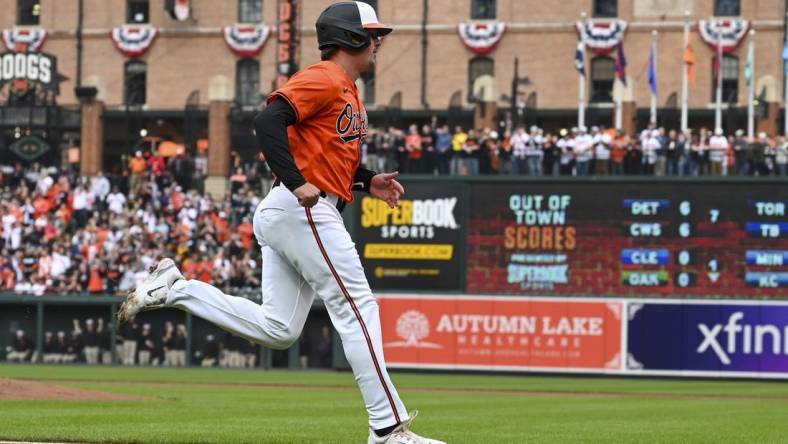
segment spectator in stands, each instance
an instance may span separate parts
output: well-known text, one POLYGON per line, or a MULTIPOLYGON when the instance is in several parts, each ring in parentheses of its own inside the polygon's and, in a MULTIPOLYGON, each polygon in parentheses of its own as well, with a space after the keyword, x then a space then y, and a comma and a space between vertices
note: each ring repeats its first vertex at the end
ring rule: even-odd
POLYGON ((783 137, 779 137, 776 142, 775 149, 775 168, 776 166, 775 174, 778 176, 784 177, 788 176, 788 140, 783 137))
POLYGON ((378 156, 377 147, 378 143, 377 130, 370 126, 365 137, 362 141, 361 147, 362 151, 362 164, 366 166, 367 169, 374 171, 386 171, 381 168, 378 156))
POLYGON ((668 138, 663 127, 659 127, 657 130, 657 135, 658 147, 655 151, 656 157, 656 162, 654 168, 654 175, 661 177, 666 175, 667 165, 667 146, 668 138))
POLYGON ((462 166, 462 156, 463 148, 469 136, 463 129, 461 126, 456 126, 454 132, 452 139, 452 160, 450 168, 452 176, 461 174, 462 166))
MULTIPOLYGON (((435 148, 437 159, 437 167, 439 175, 447 175, 451 173, 450 167, 453 153, 452 146, 452 135, 449 131, 449 125, 443 125, 437 129, 435 144, 435 148)), ((389 170, 379 169, 377 171, 387 171, 389 170)))
POLYGON ((173 366, 173 346, 175 338, 175 330, 172 321, 166 321, 164 327, 164 334, 161 340, 161 344, 163 351, 163 356, 164 354, 162 365, 165 366, 173 366))
POLYGON ((714 132, 714 135, 710 137, 708 146, 709 152, 710 174, 714 176, 720 176, 725 175, 726 153, 729 147, 727 138, 725 137, 721 128, 717 128, 714 132))
POLYGON ((735 132, 735 136, 732 145, 732 149, 734 154, 735 172, 736 176, 745 176, 750 174, 751 158, 750 146, 744 136, 744 131, 740 129, 735 132))
POLYGON ((143 178, 143 175, 146 171, 147 167, 147 163, 143 156, 143 152, 138 150, 133 157, 130 158, 128 167, 129 169, 129 195, 134 196, 137 194, 138 188, 143 178))
POLYGON ((462 145, 462 150, 460 154, 461 164, 461 168, 460 175, 468 175, 475 176, 479 174, 479 152, 480 148, 479 143, 475 130, 469 130, 465 141, 462 145))
POLYGON ((511 138, 513 162, 512 174, 519 175, 527 174, 528 168, 526 159, 528 147, 527 147, 530 137, 525 131, 525 127, 519 124, 511 138))
POLYGON ((610 161, 612 140, 610 135, 604 128, 592 127, 592 140, 594 152, 594 175, 603 175, 605 176, 609 174, 609 165, 610 161))
POLYGON ((9 362, 27 362, 31 359, 33 349, 31 341, 27 337, 23 330, 17 330, 14 335, 11 341, 11 345, 6 348, 6 360, 9 362))
POLYGON ((593 139, 587 132, 586 127, 579 127, 575 138, 573 147, 576 164, 576 176, 586 176, 590 175, 591 162, 593 155, 593 139))
POLYGON ((499 144, 497 153, 498 163, 497 170, 498 174, 511 175, 513 170, 512 153, 511 133, 507 130, 499 144))
POLYGON ((403 155, 400 159, 401 165, 401 170, 406 173, 419 173, 423 171, 422 163, 423 154, 422 147, 422 139, 419 133, 416 125, 411 125, 408 130, 408 134, 405 138, 405 143, 403 155))

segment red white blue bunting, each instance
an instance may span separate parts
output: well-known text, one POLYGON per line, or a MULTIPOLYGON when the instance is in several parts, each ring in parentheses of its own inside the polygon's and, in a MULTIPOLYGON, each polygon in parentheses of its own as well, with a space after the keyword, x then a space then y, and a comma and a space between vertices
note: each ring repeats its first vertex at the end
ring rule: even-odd
POLYGON ((270 35, 270 27, 262 24, 257 25, 241 24, 235 24, 237 25, 225 27, 222 32, 226 43, 233 52, 240 57, 256 57, 262 49, 270 35))
POLYGON ((458 33, 464 45, 471 51, 478 55, 484 55, 493 51, 501 40, 506 30, 506 23, 497 22, 472 22, 462 23, 458 25, 458 33))
POLYGON ((21 48, 28 52, 37 52, 43 45, 47 37, 47 31, 40 28, 15 28, 3 30, 2 35, 2 39, 5 46, 9 51, 15 52, 21 48))
POLYGON ((583 39, 588 49, 595 53, 600 55, 607 54, 613 51, 622 41, 627 28, 627 22, 623 20, 613 20, 611 21, 594 21, 576 22, 576 28, 577 32, 583 39))
POLYGON ((732 52, 742 43, 750 28, 750 22, 745 19, 723 19, 719 20, 698 20, 698 26, 699 34, 705 43, 715 51, 718 43, 718 35, 721 40, 722 51, 726 53, 732 52))
POLYGON ((112 29, 110 33, 113 42, 116 48, 127 57, 138 57, 143 55, 152 45, 158 34, 157 29, 146 25, 124 25, 124 26, 112 29))

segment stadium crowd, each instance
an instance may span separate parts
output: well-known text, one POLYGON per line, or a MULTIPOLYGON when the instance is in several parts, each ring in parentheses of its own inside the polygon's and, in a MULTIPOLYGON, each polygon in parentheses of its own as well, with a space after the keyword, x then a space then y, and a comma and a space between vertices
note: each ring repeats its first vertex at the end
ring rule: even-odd
MULTIPOLYGON (((101 173, 91 178, 79 176, 74 165, 62 168, 29 165, 0 166, 0 291, 39 295, 50 293, 101 293, 124 294, 146 278, 148 268, 165 255, 178 260, 186 277, 207 281, 229 293, 241 288, 259 288, 259 249, 255 247, 251 216, 272 175, 261 157, 245 163, 234 153, 228 193, 219 197, 203 191, 203 182, 208 166, 204 153, 193 158, 182 150, 168 159, 157 152, 138 151, 123 163, 122 172, 109 178, 101 173)), ((451 133, 447 125, 410 126, 405 132, 393 127, 383 130, 371 129, 362 147, 363 162, 372 170, 409 173, 469 175, 488 174, 573 176, 600 175, 729 175, 786 176, 788 172, 788 144, 784 138, 760 134, 754 139, 745 138, 740 130, 730 136, 704 129, 688 135, 650 126, 634 137, 604 128, 574 128, 550 134, 536 127, 519 126, 511 133, 457 128, 451 133)))
POLYGON ((705 128, 685 133, 650 125, 635 136, 602 127, 562 129, 554 135, 534 126, 519 126, 513 131, 498 132, 490 129, 466 130, 457 126, 452 132, 448 126, 425 125, 420 128, 414 124, 404 131, 394 127, 383 130, 371 130, 364 144, 364 161, 368 168, 380 171, 398 170, 403 173, 455 175, 499 174, 541 176, 636 175, 671 176, 739 175, 760 176, 788 176, 788 139, 761 134, 748 139, 741 130, 727 136, 720 128, 713 132, 705 128))

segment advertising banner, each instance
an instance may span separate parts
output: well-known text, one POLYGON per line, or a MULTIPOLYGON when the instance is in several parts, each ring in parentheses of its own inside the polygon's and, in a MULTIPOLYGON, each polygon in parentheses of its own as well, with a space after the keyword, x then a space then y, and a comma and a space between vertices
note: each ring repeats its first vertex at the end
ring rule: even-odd
POLYGON ((628 303, 628 352, 626 366, 627 372, 648 371, 662 371, 666 373, 687 372, 711 372, 722 375, 743 376, 743 372, 758 374, 768 374, 788 376, 788 305, 771 302, 757 303, 728 303, 721 301, 706 303, 695 301, 683 303, 675 301, 664 303, 659 301, 649 302, 633 301, 628 303))
POLYGON ((491 297, 385 295, 379 297, 385 357, 388 365, 395 367, 496 370, 511 370, 615 372, 622 368, 621 341, 623 302, 600 299, 551 299, 504 297, 491 297))
POLYGON ((397 208, 392 209, 383 201, 367 196, 361 198, 359 204, 356 239, 368 280, 373 289, 420 290, 461 290, 460 274, 462 270, 461 254, 462 232, 460 224, 464 207, 460 188, 447 183, 425 182, 410 182, 403 183, 406 191, 397 208))

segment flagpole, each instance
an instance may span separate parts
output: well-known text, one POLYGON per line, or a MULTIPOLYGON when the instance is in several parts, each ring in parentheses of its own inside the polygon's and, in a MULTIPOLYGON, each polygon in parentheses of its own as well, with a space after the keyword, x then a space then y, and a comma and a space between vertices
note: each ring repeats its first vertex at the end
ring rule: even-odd
POLYGON ((716 80, 715 109, 715 129, 722 129, 722 73, 723 69, 722 48, 722 36, 719 22, 715 21, 714 23, 717 30, 717 49, 716 47, 718 69, 716 75, 717 76, 716 80))
MULTIPOLYGON (((688 91, 689 87, 688 82, 688 72, 689 68, 685 60, 682 72, 682 96, 681 119, 681 123, 680 125, 682 132, 686 132, 688 128, 688 91)), ((690 34, 689 36, 690 26, 689 19, 690 13, 689 11, 685 11, 684 38, 684 53, 688 49, 690 34)))
POLYGON ((748 137, 754 137, 754 102, 755 80, 755 58, 754 54, 755 46, 755 30, 749 30, 750 38, 748 52, 748 58, 747 63, 750 63, 748 99, 748 109, 747 107, 748 115, 747 125, 748 131, 748 137), (752 60, 749 59, 752 54, 752 60))
POLYGON ((622 129, 623 112, 622 109, 622 95, 623 97, 625 87, 621 79, 615 78, 619 86, 618 94, 616 95, 615 102, 615 116, 614 125, 616 130, 622 129))
MULTIPOLYGON (((585 76, 580 74, 579 79, 578 113, 578 128, 585 127, 585 76)), ((584 11, 581 15, 581 21, 582 25, 580 35, 581 44, 583 48, 583 62, 585 65, 585 42, 584 37, 585 30, 584 30, 586 19, 586 14, 584 11)))
MULTIPOLYGON (((656 82, 656 76, 658 69, 657 42, 658 31, 654 30, 652 32, 652 47, 653 61, 655 77, 655 84, 656 82)), ((650 110, 650 122, 654 124, 658 123, 657 122, 657 99, 656 94, 652 91, 651 97, 650 110)))

